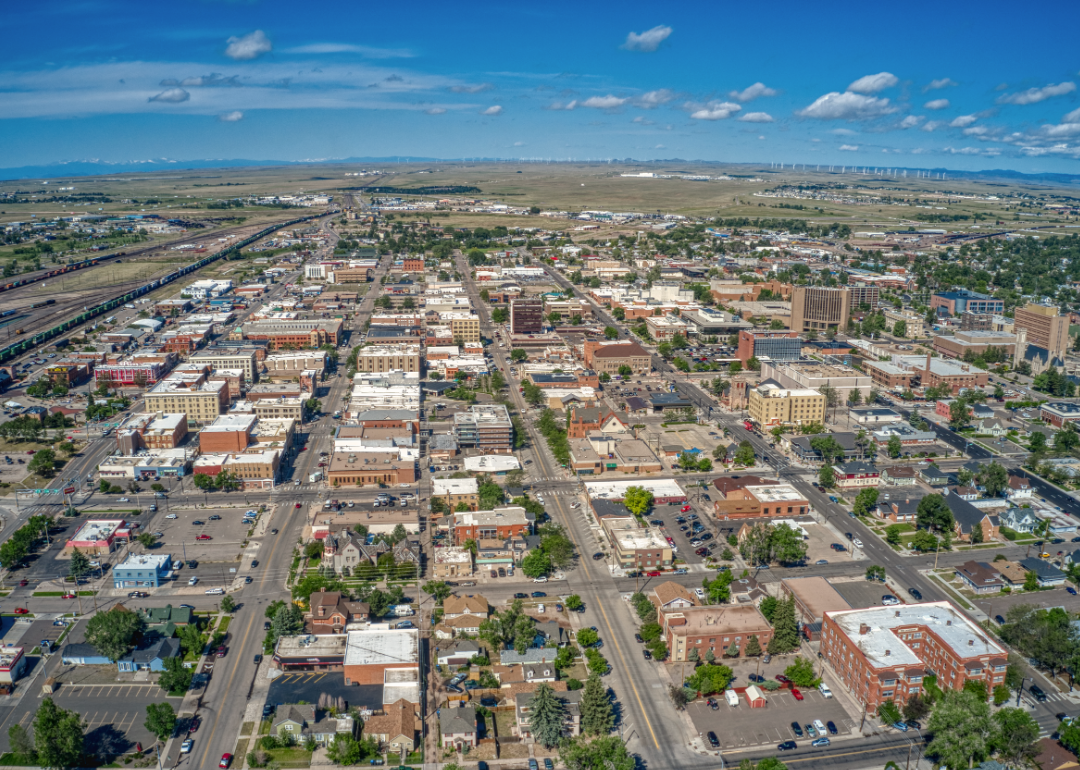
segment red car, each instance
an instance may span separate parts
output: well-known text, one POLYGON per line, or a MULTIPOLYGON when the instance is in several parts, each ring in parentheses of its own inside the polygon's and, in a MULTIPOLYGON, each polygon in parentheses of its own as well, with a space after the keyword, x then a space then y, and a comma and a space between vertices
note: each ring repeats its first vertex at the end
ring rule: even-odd
POLYGON ((661 573, 658 571, 650 571, 645 574, 649 577, 660 577, 661 573))
POLYGON ((789 683, 790 679, 783 674, 779 674, 774 677, 776 681, 783 683, 789 683))
POLYGON ((691 506, 689 505, 685 505, 681 507, 680 511, 685 513, 691 511, 691 506))
POLYGON ((198 541, 208 541, 212 539, 213 538, 209 535, 205 534, 201 534, 196 537, 197 542, 198 541))
POLYGON ((298 509, 302 508, 302 505, 300 503, 296 503, 295 506, 296 509, 298 509))
POLYGON ((215 653, 216 657, 222 658, 226 656, 227 651, 227 647, 222 646, 217 649, 215 653))
POLYGON ((232 754, 228 753, 224 753, 219 763, 219 768, 227 768, 230 766, 233 756, 232 754))
POLYGON ((19 581, 19 586, 21 587, 25 587, 28 585, 28 581, 25 579, 23 579, 19 581))
POLYGON ((29 614, 29 609, 21 607, 16 607, 14 610, 14 614, 20 615, 29 614))
POLYGON ((188 728, 188 733, 196 733, 201 725, 201 718, 196 716, 191 721, 188 728))
POLYGON ((804 697, 798 688, 792 687, 791 692, 794 697, 797 701, 803 701, 804 697))
POLYGON ((72 593, 67 593, 62 595, 63 600, 64 599, 74 599, 76 598, 76 594, 72 593))

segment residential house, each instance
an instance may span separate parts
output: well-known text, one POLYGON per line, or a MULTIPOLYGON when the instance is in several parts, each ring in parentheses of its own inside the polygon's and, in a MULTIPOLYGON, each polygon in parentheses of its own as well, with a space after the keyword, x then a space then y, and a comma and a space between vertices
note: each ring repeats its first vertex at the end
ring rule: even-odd
POLYGON ((996 437, 1006 436, 1009 430, 1001 420, 994 418, 992 419, 983 420, 979 429, 979 433, 996 437))
POLYGON ((356 725, 354 719, 346 713, 335 717, 308 704, 281 704, 276 707, 271 729, 272 733, 280 738, 291 736, 299 744, 310 738, 320 745, 330 744, 338 733, 356 737, 356 725))
POLYGON ((692 607, 697 604, 696 598, 689 589, 682 585, 673 581, 667 581, 657 586, 653 591, 654 601, 660 611, 692 607))
POLYGON ((933 464, 929 464, 918 470, 918 474, 921 480, 931 486, 943 486, 949 482, 949 475, 933 464))
POLYGON ((1011 501, 1021 500, 1031 498, 1032 494, 1032 486, 1029 480, 1025 477, 1010 474, 1006 491, 1006 498, 1011 501))
MULTIPOLYGON (((560 692, 555 695, 565 703, 565 720, 562 733, 564 737, 574 737, 579 735, 581 730, 579 704, 583 690, 560 692)), ((535 692, 518 693, 515 699, 515 714, 516 718, 514 732, 524 743, 529 744, 535 741, 530 725, 530 708, 535 692)))
POLYGON ((1031 508, 1010 507, 1006 512, 1000 516, 1000 527, 1006 527, 1013 531, 1021 533, 1031 533, 1038 524, 1040 520, 1036 517, 1031 508))
POLYGON ((433 578, 437 580, 461 577, 471 577, 474 573, 472 551, 466 548, 455 546, 445 546, 434 548, 433 578))
POLYGON ((165 670, 165 659, 179 657, 182 653, 179 639, 171 639, 159 638, 158 640, 148 645, 135 650, 119 659, 117 665, 119 672, 132 672, 146 670, 154 672, 161 672, 165 670))
POLYGON ((490 607, 486 598, 480 594, 460 596, 452 594, 443 601, 443 619, 450 619, 466 615, 472 615, 487 618, 490 612, 490 607))
POLYGON ((440 709, 439 716, 441 739, 441 747, 446 748, 452 748, 460 750, 466 747, 475 748, 477 744, 477 728, 475 706, 468 704, 457 708, 447 707, 440 709))
POLYGON ((415 751, 417 746, 417 736, 422 727, 415 705, 403 698, 392 704, 384 705, 384 714, 367 718, 363 725, 363 737, 377 740, 381 750, 391 754, 398 754, 415 751))
POLYGON ((854 461, 832 466, 836 486, 841 489, 850 490, 860 490, 867 487, 877 487, 879 483, 880 472, 873 463, 854 461))
POLYGON ((897 486, 914 486, 917 481, 917 470, 911 466, 891 466, 881 469, 880 480, 883 485, 897 486))
POLYGON ((981 541, 988 543, 997 538, 1000 521, 998 516, 988 514, 971 503, 957 495, 947 494, 944 498, 953 515, 955 526, 955 536, 957 540, 970 541, 973 528, 978 526, 981 530, 981 541))
POLYGON ((599 431, 603 434, 608 435, 625 434, 630 432, 630 424, 626 414, 608 409, 592 408, 573 408, 567 428, 568 432, 568 438, 585 438, 592 431, 599 431))
POLYGON ((1000 561, 994 563, 994 567, 1004 581, 1011 586, 1022 586, 1025 582, 1028 570, 1016 562, 1010 561, 1000 561))
POLYGON ((949 495, 956 495, 965 500, 970 502, 979 499, 979 493, 976 487, 955 485, 946 489, 949 495))
POLYGON ((905 499, 901 500, 879 501, 877 509, 880 517, 888 520, 893 523, 902 523, 915 522, 917 517, 917 511, 919 500, 905 499))
POLYGON ((758 605, 768 594, 761 584, 754 577, 738 578, 732 581, 730 585, 730 601, 733 603, 758 605))
POLYGON ((392 556, 395 564, 415 564, 418 568, 420 561, 420 549, 418 543, 404 540, 392 545, 382 539, 370 544, 358 534, 349 530, 328 533, 324 541, 323 561, 330 559, 337 574, 354 574, 358 568, 369 566, 377 566, 380 558, 388 554, 392 556))
POLYGON ((553 662, 546 663, 526 664, 522 666, 522 677, 525 682, 543 682, 550 683, 556 681, 557 677, 557 672, 553 662))
POLYGON ((971 560, 955 568, 955 573, 967 586, 971 590, 978 594, 987 594, 1000 593, 1004 583, 999 575, 989 563, 971 560))
POLYGON ((481 648, 477 642, 467 639, 452 641, 449 645, 439 647, 436 653, 436 661, 438 665, 457 666, 466 664, 474 657, 480 654, 481 648))
POLYGON ((1080 765, 1077 756, 1052 738, 1048 737, 1039 740, 1036 744, 1039 753, 1033 758, 1033 765, 1041 770, 1076 770, 1080 765))
POLYGON ((1054 566, 1047 561, 1034 557, 1028 557, 1018 561, 1019 565, 1027 571, 1036 573, 1039 587, 1057 586, 1065 582, 1066 574, 1054 566))
POLYGON ((459 634, 469 634, 476 635, 479 631, 479 626, 487 618, 475 615, 461 615, 453 618, 445 619, 435 626, 435 636, 439 639, 453 639, 459 634))
POLYGON ((148 635, 153 634, 166 638, 174 636, 177 628, 194 622, 194 611, 188 608, 180 607, 175 607, 170 604, 163 607, 136 608, 136 611, 143 620, 148 635))
POLYGON ((303 615, 309 632, 318 635, 344 633, 348 624, 369 621, 370 607, 368 603, 348 601, 340 591, 326 591, 324 587, 311 595, 309 603, 310 609, 303 615))

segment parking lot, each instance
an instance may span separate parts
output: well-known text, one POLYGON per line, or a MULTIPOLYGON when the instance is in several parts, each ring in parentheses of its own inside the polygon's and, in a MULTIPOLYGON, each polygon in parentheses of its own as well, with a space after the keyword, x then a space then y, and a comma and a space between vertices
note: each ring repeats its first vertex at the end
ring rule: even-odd
POLYGON ((701 514, 697 507, 692 506, 690 511, 682 512, 683 504, 657 505, 649 515, 650 522, 663 521, 661 530, 664 535, 672 538, 678 549, 678 556, 690 565, 704 562, 704 558, 695 553, 698 547, 707 546, 717 557, 728 544, 717 540, 715 527, 712 522, 711 517, 701 514), (693 539, 698 539, 707 534, 711 537, 700 546, 696 547, 689 542, 693 539), (698 521, 704 527, 699 533, 692 533, 692 525, 698 521), (698 516, 692 520, 690 516, 698 516), (686 527, 685 531, 679 527, 686 527), (682 523, 677 520, 684 519, 682 523))
POLYGON ((858 609, 882 606, 882 597, 887 594, 892 594, 905 603, 912 600, 906 593, 898 594, 889 585, 874 581, 859 580, 847 581, 832 580, 831 583, 840 595, 850 604, 853 609, 858 609))
MULTIPOLYGON (((144 725, 147 705, 167 700, 178 709, 181 698, 169 698, 157 684, 118 684, 114 685, 63 685, 52 697, 55 703, 62 708, 77 711, 87 723, 86 740, 86 753, 111 758, 133 750, 137 742, 148 748, 153 744, 154 738, 144 725)), ((8 721, 8 726, 18 723, 29 730, 42 696, 36 693, 27 695, 19 704, 18 711, 8 721)), ((9 750, 7 729, 0 736, 0 750, 9 750)))
MULTIPOLYGON (((848 735, 858 729, 858 722, 851 719, 836 698, 826 699, 816 689, 799 688, 804 700, 799 702, 788 689, 766 694, 767 706, 751 709, 744 696, 740 695, 740 704, 736 707, 730 707, 722 696, 716 698, 720 707, 714 711, 701 699, 687 706, 687 710, 697 730, 703 737, 711 730, 717 735, 722 751, 792 740, 809 743, 813 739, 809 738, 805 727, 816 719, 824 723, 833 722, 840 736, 848 735), (804 732, 802 737, 797 736, 790 725, 793 721, 799 723, 804 732)), ((740 677, 741 684, 747 683, 740 677)))
POLYGON ((353 686, 345 685, 343 676, 340 672, 290 672, 282 674, 271 683, 265 703, 275 706, 284 703, 317 703, 322 694, 343 698, 349 708, 354 707, 382 709, 383 685, 363 685, 353 686))

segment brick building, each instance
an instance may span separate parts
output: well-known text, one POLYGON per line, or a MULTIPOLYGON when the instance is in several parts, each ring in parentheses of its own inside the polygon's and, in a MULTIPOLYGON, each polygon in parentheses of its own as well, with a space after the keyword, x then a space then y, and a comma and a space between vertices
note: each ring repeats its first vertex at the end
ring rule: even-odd
POLYGON ((912 694, 923 694, 923 677, 935 673, 937 687, 944 689, 962 689, 966 681, 983 681, 988 692, 1004 682, 1008 654, 997 642, 948 601, 941 601, 864 609, 824 612, 821 651, 841 682, 868 712, 873 712, 886 699, 902 706, 912 694))
POLYGON ((258 418, 253 414, 222 415, 210 425, 203 428, 199 434, 199 441, 200 451, 204 453, 213 453, 244 452, 251 442, 251 435, 258 418))
POLYGON ((736 356, 745 366, 751 357, 767 357, 775 361, 800 360, 803 341, 798 332, 792 331, 779 331, 759 332, 740 330, 738 337, 739 341, 736 356))
POLYGON ((599 373, 606 372, 611 375, 617 374, 620 367, 625 365, 630 367, 634 374, 647 374, 652 370, 651 354, 636 342, 624 341, 608 343, 601 341, 585 341, 583 351, 585 365, 599 373))
POLYGON ((761 648, 765 649, 772 636, 772 627, 754 604, 744 605, 711 605, 695 607, 682 607, 658 611, 658 618, 672 663, 687 661, 690 649, 696 649, 700 660, 705 660, 706 651, 711 650, 717 659, 721 659, 726 651, 734 645, 742 656, 750 637, 756 637, 761 648))
POLYGON ((391 454, 384 452, 338 452, 334 453, 329 466, 325 469, 328 481, 334 486, 400 485, 414 483, 417 479, 415 460, 401 460, 391 454))
POLYGON ((510 300, 510 328, 511 334, 534 334, 542 332, 544 320, 544 304, 542 299, 538 297, 517 297, 510 300))
POLYGON ((343 671, 346 685, 382 685, 388 680, 393 681, 398 678, 391 675, 396 672, 407 673, 415 672, 415 677, 419 677, 419 664, 420 646, 418 629, 391 629, 388 624, 371 624, 367 629, 348 631, 343 671))
POLYGON ((490 511, 472 511, 453 514, 453 535, 455 544, 461 546, 466 540, 497 539, 503 540, 510 538, 531 534, 534 517, 521 506, 502 506, 490 511))

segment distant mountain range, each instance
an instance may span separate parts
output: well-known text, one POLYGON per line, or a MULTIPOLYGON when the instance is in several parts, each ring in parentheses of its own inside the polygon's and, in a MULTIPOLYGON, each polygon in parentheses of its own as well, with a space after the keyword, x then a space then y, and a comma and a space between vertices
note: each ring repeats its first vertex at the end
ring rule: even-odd
MULTIPOLYGON (((387 157, 354 157, 335 159, 317 159, 296 161, 233 159, 172 160, 163 158, 139 161, 113 162, 94 160, 70 161, 44 165, 0 168, 0 180, 22 180, 49 179, 136 173, 156 173, 202 169, 213 169, 354 164, 433 163, 462 163, 463 159, 444 159, 421 156, 391 156, 387 157)), ((977 179, 984 182, 996 179, 1013 182, 1072 186, 1080 184, 1080 174, 1038 173, 1033 174, 1001 169, 978 171, 966 171, 943 168, 925 169, 908 168, 909 174, 919 171, 945 175, 947 179, 977 179)), ((761 164, 687 160, 677 158, 646 161, 624 158, 612 159, 611 163, 621 165, 670 165, 675 164, 710 165, 764 170, 761 164)), ((517 159, 475 157, 464 160, 468 163, 523 162, 517 159)), ((598 166, 603 161, 594 161, 598 166)))

